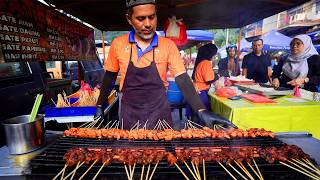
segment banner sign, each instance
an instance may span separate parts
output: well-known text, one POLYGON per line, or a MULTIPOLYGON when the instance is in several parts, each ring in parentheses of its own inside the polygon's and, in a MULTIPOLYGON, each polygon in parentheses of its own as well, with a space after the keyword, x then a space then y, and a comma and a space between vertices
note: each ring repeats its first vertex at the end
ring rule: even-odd
POLYGON ((81 23, 35 0, 0 0, 0 43, 2 54, 2 62, 36 61, 48 61, 73 60, 77 61, 86 60, 98 60, 95 48, 94 37, 94 33, 93 29, 88 27, 81 23))

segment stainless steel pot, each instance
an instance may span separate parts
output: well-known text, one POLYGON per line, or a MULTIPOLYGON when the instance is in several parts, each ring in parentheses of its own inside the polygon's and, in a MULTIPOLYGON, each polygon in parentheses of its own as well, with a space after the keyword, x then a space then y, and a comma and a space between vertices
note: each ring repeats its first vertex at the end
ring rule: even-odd
POLYGON ((7 145, 9 149, 10 154, 21 154, 30 152, 40 148, 41 147, 45 144, 45 135, 44 120, 43 116, 37 115, 36 120, 33 122, 29 123, 29 116, 31 115, 21 115, 23 116, 19 116, 5 120, 1 123, 4 125, 7 143, 7 145))

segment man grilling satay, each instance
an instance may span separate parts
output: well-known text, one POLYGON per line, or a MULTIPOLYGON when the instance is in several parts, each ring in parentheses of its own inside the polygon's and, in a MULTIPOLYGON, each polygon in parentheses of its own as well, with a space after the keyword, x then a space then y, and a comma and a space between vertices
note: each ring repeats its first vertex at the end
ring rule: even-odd
POLYGON ((186 72, 178 50, 173 41, 159 36, 155 33, 157 25, 157 18, 155 0, 126 0, 127 12, 126 16, 128 23, 134 28, 130 33, 114 39, 111 45, 107 61, 104 66, 106 71, 104 77, 100 95, 97 104, 97 111, 95 115, 95 119, 103 120, 103 107, 107 104, 104 104, 112 88, 112 82, 116 79, 118 72, 120 77, 120 88, 122 95, 120 113, 120 119, 123 123, 124 129, 129 129, 138 121, 144 125, 148 119, 147 128, 153 128, 159 120, 165 120, 172 126, 172 120, 170 107, 166 95, 166 88, 168 84, 166 77, 167 69, 175 78, 175 80, 187 101, 199 119, 199 123, 211 127, 215 124, 234 127, 232 123, 227 120, 220 117, 205 109, 197 94, 189 77, 186 72))

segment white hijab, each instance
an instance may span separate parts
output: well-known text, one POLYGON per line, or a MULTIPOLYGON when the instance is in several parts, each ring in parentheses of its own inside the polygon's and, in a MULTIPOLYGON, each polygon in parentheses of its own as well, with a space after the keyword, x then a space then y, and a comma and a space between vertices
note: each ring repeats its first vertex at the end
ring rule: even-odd
POLYGON ((300 78, 304 78, 307 77, 308 71, 308 66, 307 59, 312 56, 314 55, 318 55, 318 53, 314 47, 311 38, 307 35, 298 35, 293 38, 294 39, 298 39, 302 41, 304 45, 304 49, 302 53, 295 55, 290 54, 287 59, 282 69, 285 75, 292 79, 300 78))

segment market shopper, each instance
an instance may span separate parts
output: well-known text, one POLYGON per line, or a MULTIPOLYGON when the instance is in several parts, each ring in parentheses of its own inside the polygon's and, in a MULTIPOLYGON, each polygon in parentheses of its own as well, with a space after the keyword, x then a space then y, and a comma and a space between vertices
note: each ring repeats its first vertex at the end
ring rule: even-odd
POLYGON ((312 43, 311 38, 307 35, 299 35, 294 37, 290 44, 290 51, 291 51, 289 55, 281 59, 278 64, 275 68, 273 74, 273 84, 276 88, 280 86, 283 87, 292 88, 296 86, 303 86, 303 88, 309 91, 315 92, 319 91, 317 87, 320 85, 320 57, 317 52, 312 43))
MULTIPOLYGON (((213 56, 217 53, 218 48, 214 44, 210 43, 199 48, 198 51, 192 75, 192 79, 194 83, 194 86, 199 94, 201 100, 207 110, 210 110, 210 101, 208 93, 209 89, 211 85, 214 80, 215 76, 212 66, 212 60, 213 56)), ((186 112, 186 117, 191 118, 193 114, 192 111, 189 105, 187 105, 186 112)))
POLYGON ((237 57, 236 58, 237 46, 235 45, 231 45, 226 47, 227 57, 220 60, 218 64, 218 72, 219 76, 225 77, 236 76, 240 75, 240 70, 239 61, 237 57))
POLYGON ((257 39, 252 42, 252 46, 253 52, 246 55, 243 60, 242 64, 243 74, 246 78, 251 79, 258 83, 266 83, 270 81, 271 81, 272 70, 271 65, 271 57, 267 54, 262 51, 263 49, 263 40, 261 39, 257 39))
POLYGON ((194 88, 192 83, 186 72, 176 45, 170 40, 159 36, 155 33, 157 24, 157 20, 155 0, 127 0, 127 12, 126 17, 129 24, 133 27, 133 31, 128 34, 119 37, 114 40, 111 45, 107 61, 105 65, 105 75, 97 105, 97 112, 94 119, 103 119, 103 109, 106 100, 112 88, 112 81, 114 81, 119 73, 120 77, 120 88, 122 94, 120 113, 120 120, 124 122, 123 127, 129 130, 138 120, 142 124, 148 121, 147 128, 153 128, 156 124, 158 120, 165 120, 172 125, 171 111, 167 99, 166 94, 167 78, 166 80, 167 69, 175 78, 175 80, 187 101, 190 105, 192 109, 196 113, 203 124, 210 126, 216 123, 228 126, 234 126, 229 121, 218 116, 207 110, 206 110, 194 88))

